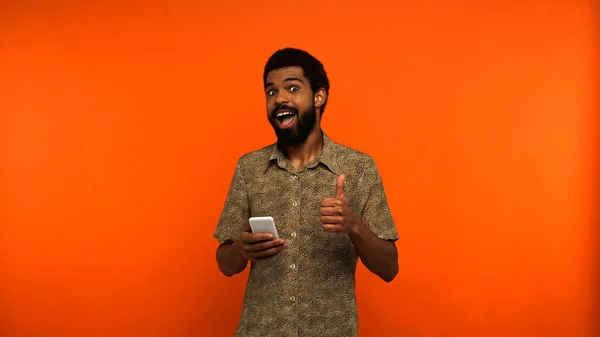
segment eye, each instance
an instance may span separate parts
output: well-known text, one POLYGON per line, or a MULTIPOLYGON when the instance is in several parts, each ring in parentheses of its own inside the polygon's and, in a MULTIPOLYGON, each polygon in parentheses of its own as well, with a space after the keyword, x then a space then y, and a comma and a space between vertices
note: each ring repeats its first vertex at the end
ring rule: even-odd
POLYGON ((297 86, 291 86, 289 90, 292 92, 295 92, 299 90, 300 88, 297 86))
POLYGON ((268 90, 267 91, 267 96, 272 96, 276 94, 276 90, 272 89, 268 90))

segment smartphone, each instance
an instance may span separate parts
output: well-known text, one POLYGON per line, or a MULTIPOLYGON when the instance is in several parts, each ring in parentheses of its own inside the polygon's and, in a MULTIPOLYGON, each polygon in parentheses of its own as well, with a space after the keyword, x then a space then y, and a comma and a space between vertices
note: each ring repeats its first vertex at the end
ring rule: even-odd
POLYGON ((275 224, 274 220, 270 215, 265 217, 252 217, 248 220, 253 233, 271 233, 275 240, 279 238, 275 224))

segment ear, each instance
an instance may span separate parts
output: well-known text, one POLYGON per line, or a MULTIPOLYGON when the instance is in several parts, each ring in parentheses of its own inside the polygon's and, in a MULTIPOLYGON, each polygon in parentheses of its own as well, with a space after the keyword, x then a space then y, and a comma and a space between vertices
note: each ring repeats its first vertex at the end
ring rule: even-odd
POLYGON ((319 88, 314 94, 314 104, 315 108, 319 108, 326 102, 327 98, 327 96, 326 92, 323 88, 319 88))

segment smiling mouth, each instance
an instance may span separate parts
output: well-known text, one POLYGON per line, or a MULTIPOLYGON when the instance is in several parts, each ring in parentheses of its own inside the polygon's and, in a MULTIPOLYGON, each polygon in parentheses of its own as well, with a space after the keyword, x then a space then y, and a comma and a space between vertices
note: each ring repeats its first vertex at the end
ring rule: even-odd
POLYGON ((276 114, 276 117, 279 122, 282 126, 286 126, 290 125, 293 121, 295 116, 296 116, 296 113, 289 111, 281 111, 276 114))

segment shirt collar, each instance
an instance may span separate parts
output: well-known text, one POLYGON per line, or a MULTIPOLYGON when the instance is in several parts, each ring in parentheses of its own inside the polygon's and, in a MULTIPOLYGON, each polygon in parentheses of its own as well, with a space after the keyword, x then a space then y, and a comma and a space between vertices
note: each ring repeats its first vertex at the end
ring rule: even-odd
MULTIPOLYGON (((323 138, 323 148, 321 152, 309 166, 311 168, 315 166, 319 163, 321 163, 328 167, 329 170, 335 174, 340 174, 339 165, 337 161, 335 148, 337 144, 329 138, 325 132, 322 132, 323 138)), ((268 161, 265 171, 269 168, 273 161, 276 161, 279 166, 283 168, 285 167, 285 163, 287 159, 277 144, 276 142, 272 147, 271 154, 268 161)))

